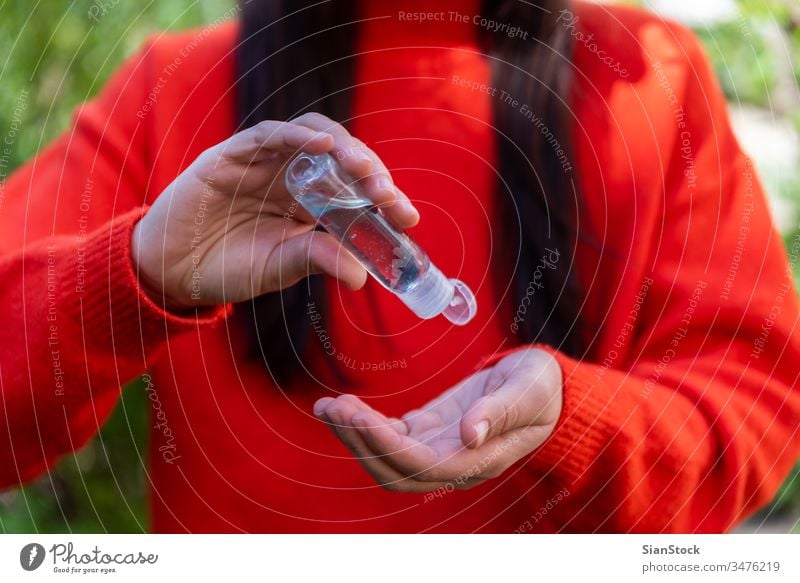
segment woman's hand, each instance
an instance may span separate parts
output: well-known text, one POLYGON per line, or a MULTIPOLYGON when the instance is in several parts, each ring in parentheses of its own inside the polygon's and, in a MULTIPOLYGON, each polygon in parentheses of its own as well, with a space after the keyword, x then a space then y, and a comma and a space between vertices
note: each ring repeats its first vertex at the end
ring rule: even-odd
POLYGON ((388 419, 353 395, 319 399, 314 407, 314 414, 324 421, 378 483, 389 491, 426 492, 450 484, 455 487, 468 488, 498 476, 518 460, 540 446, 553 430, 559 418, 562 405, 562 376, 559 364, 546 351, 528 348, 509 355, 492 367, 476 373, 444 393, 420 409, 408 412, 400 419, 388 419))
POLYGON ((200 155, 157 199, 147 213, 135 226, 132 238, 132 253, 141 281, 153 297, 176 309, 241 301, 290 286, 311 273, 325 273, 337 278, 353 290, 361 287, 367 278, 365 269, 327 233, 314 231, 314 220, 291 197, 284 185, 284 170, 291 157, 301 151, 312 154, 331 153, 354 179, 362 179, 368 198, 384 208, 388 219, 401 229, 413 226, 418 220, 418 214, 405 195, 394 187, 390 174, 375 154, 340 125, 321 115, 311 113, 289 122, 266 121, 235 135, 200 155))

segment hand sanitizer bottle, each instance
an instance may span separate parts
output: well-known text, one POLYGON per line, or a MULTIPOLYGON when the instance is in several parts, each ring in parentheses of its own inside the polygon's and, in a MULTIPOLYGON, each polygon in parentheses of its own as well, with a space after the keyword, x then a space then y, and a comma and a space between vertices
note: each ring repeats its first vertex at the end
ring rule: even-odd
POLYGON ((291 161, 285 173, 286 187, 295 200, 316 219, 323 228, 337 238, 346 249, 387 289, 396 295, 420 318, 429 319, 441 314, 454 324, 465 325, 473 318, 477 310, 476 299, 468 286, 459 280, 446 278, 412 238, 391 226, 380 211, 364 196, 360 185, 343 171, 330 154, 312 155, 302 153, 291 161))

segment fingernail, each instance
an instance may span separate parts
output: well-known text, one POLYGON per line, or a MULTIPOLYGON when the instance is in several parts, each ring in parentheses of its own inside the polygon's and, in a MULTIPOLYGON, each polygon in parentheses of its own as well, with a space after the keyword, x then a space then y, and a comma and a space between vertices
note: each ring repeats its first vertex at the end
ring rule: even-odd
POLYGON ((394 193, 394 187, 392 182, 389 178, 385 176, 381 176, 378 181, 378 185, 381 190, 388 191, 394 193))
POLYGON ((489 423, 487 420, 483 420, 473 426, 473 427, 477 435, 476 442, 476 447, 482 445, 488 433, 489 429, 489 423))
POLYGON ((315 416, 321 416, 324 411, 326 407, 325 403, 319 402, 318 402, 314 404, 313 408, 313 412, 315 416))

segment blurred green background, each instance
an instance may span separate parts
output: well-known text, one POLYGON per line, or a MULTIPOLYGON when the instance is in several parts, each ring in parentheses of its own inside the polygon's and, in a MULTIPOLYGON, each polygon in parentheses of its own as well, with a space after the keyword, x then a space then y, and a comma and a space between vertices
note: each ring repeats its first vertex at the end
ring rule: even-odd
MULTIPOLYGON (((193 2, 137 2, 114 0, 75 0, 68 2, 13 0, 0 3, 0 87, 0 134, 8 136, 12 127, 19 126, 10 154, 0 165, 0 181, 67 126, 72 109, 98 91, 111 72, 154 31, 180 29, 213 21, 230 11, 234 0, 201 0, 193 2)), ((800 235, 797 218, 800 207, 800 156, 790 143, 800 135, 800 103, 796 95, 800 77, 800 4, 795 0, 739 0, 735 16, 695 26, 709 52, 743 133, 739 138, 755 159, 769 192, 785 238, 800 235), (769 132, 777 127, 787 146, 778 145, 782 157, 797 156, 776 164, 769 150, 776 140, 769 132)), ((126 391, 109 422, 87 447, 63 460, 52 472, 23 489, 0 493, 0 532, 27 533, 139 532, 148 531, 145 460, 148 418, 143 387, 137 383, 126 391)), ((746 529, 760 531, 798 529, 797 518, 800 513, 800 466, 784 485, 773 504, 751 520, 746 529)))

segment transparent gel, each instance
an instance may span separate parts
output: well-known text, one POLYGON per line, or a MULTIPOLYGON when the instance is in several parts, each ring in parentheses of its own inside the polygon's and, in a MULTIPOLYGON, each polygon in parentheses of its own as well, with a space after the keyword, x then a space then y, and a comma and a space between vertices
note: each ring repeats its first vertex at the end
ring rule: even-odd
POLYGON ((286 172, 286 187, 296 202, 312 215, 324 229, 336 237, 347 250, 387 289, 396 295, 420 318, 429 319, 441 314, 456 325, 466 325, 474 316, 478 308, 474 295, 468 286, 459 280, 446 278, 416 242, 409 236, 396 230, 363 194, 361 185, 344 172, 334 158, 328 154, 318 155, 301 154, 292 160, 286 172))

